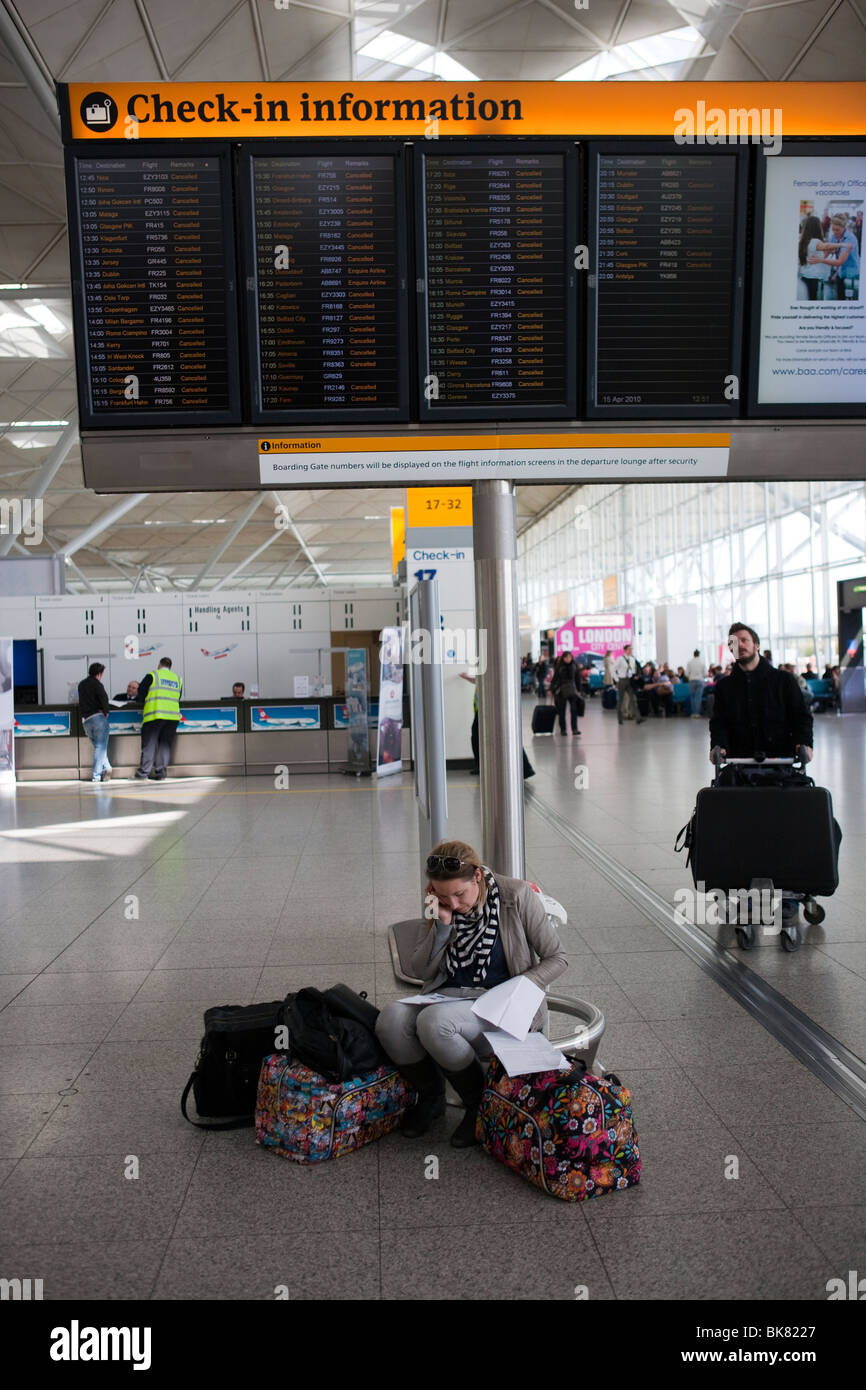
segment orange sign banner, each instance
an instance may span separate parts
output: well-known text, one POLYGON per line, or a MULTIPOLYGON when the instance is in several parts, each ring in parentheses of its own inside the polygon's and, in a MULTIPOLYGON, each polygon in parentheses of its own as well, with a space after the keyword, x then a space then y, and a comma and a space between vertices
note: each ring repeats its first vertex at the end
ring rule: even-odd
POLYGON ((866 82, 681 82, 574 82, 490 81, 460 84, 392 82, 256 83, 214 82, 142 82, 60 85, 59 91, 65 139, 96 141, 125 138, 154 140, 348 136, 410 136, 431 138, 458 135, 562 136, 576 139, 601 136, 674 136, 678 131, 719 144, 715 131, 756 139, 763 133, 779 136, 853 136, 866 134, 866 82))

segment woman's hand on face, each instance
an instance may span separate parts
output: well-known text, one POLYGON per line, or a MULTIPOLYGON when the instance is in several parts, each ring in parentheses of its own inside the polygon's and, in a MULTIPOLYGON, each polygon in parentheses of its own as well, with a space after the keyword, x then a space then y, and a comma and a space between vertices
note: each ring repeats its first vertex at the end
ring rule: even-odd
POLYGON ((429 898, 435 899, 436 909, 436 913, 433 921, 438 920, 445 925, 450 925, 452 920, 452 910, 438 898, 433 889, 432 884, 428 882, 425 892, 425 901, 429 898))

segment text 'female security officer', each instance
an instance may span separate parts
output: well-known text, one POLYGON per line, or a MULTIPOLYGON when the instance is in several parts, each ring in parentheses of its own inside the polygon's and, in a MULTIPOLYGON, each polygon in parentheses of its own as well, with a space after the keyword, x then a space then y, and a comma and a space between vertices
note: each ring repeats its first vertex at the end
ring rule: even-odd
POLYGON ((167 657, 160 660, 157 670, 146 675, 139 686, 138 702, 143 704, 140 765, 135 774, 136 779, 145 780, 152 774, 154 780, 162 780, 166 778, 178 722, 180 718, 180 701, 183 685, 182 678, 172 672, 172 661, 167 657))
MULTIPOLYGON (((387 1005, 380 1014, 375 1029, 383 1048, 419 1096, 416 1105, 407 1112, 400 1129, 410 1139, 425 1134, 433 1118, 445 1112, 445 1077, 449 1079, 466 1107, 464 1117, 451 1139, 453 1147, 468 1147, 475 1143, 475 1121, 485 1079, 478 1057, 489 1058, 490 1048, 482 1032, 487 1025, 472 1010, 472 1001, 491 988, 522 974, 543 989, 567 969, 565 950, 536 892, 525 882, 493 873, 469 845, 456 841, 437 844, 426 861, 433 920, 419 922, 417 941, 406 962, 408 973, 423 980, 422 994, 435 991, 454 997, 452 1001, 420 1007, 398 1002, 387 1005)), ((543 1026, 545 1007, 543 1003, 532 1022, 533 1030, 543 1026)))

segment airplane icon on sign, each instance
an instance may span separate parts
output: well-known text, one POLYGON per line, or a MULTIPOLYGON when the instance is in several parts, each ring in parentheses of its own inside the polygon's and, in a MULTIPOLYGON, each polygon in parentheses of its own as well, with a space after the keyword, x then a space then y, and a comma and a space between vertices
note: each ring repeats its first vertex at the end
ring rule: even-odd
POLYGON ((259 721, 275 729, 295 729, 307 726, 315 726, 318 718, 314 715, 303 715, 288 717, 274 717, 268 714, 264 708, 257 708, 256 713, 259 721))
POLYGON ((200 649, 203 655, 215 659, 223 658, 236 648, 238 644, 231 644, 229 647, 215 651, 209 651, 205 649, 200 649))

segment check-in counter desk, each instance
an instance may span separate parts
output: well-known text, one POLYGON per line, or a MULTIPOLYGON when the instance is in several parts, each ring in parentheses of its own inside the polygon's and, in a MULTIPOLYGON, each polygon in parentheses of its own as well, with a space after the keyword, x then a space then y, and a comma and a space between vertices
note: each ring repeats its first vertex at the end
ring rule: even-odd
POLYGON ((286 767, 289 772, 329 772, 328 737, 329 700, 311 698, 303 700, 264 700, 246 703, 246 767, 249 775, 273 775, 276 767, 286 767))
POLYGON ((15 713, 14 745, 16 781, 52 780, 73 780, 79 777, 79 744, 80 724, 77 707, 31 705, 15 713))
MULTIPOLYGON (((285 766, 292 773, 342 771, 347 766, 348 726, 344 701, 332 698, 312 698, 305 700, 183 702, 169 775, 187 776, 273 775, 275 768, 285 766)), ((17 780, 91 780, 93 748, 82 727, 77 706, 31 707, 16 713, 15 750, 17 780)), ((108 757, 117 777, 132 777, 139 764, 141 711, 133 707, 111 709, 108 757)), ((371 762, 375 766, 377 735, 377 704, 372 700, 368 719, 371 762)), ((411 757, 408 698, 403 705, 402 759, 408 764, 411 757)))
MULTIPOLYGON (((185 702, 181 702, 181 713, 168 776, 243 775, 245 768, 243 709, 242 702, 185 702)), ((132 777, 140 761, 141 710, 133 707, 110 710, 109 760, 118 777, 132 777)), ((93 747, 82 731, 80 746, 80 763, 82 779, 91 775, 93 747)))
MULTIPOLYGON (((247 702, 247 773, 272 774, 276 766, 287 766, 290 772, 339 772, 346 769, 348 758, 348 718, 345 703, 341 698, 318 698, 300 700, 247 702)), ((368 736, 372 764, 376 767, 378 702, 371 700, 368 715, 368 736)), ((408 726, 410 705, 406 699, 403 710, 402 754, 405 763, 411 759, 411 737, 408 726)))

